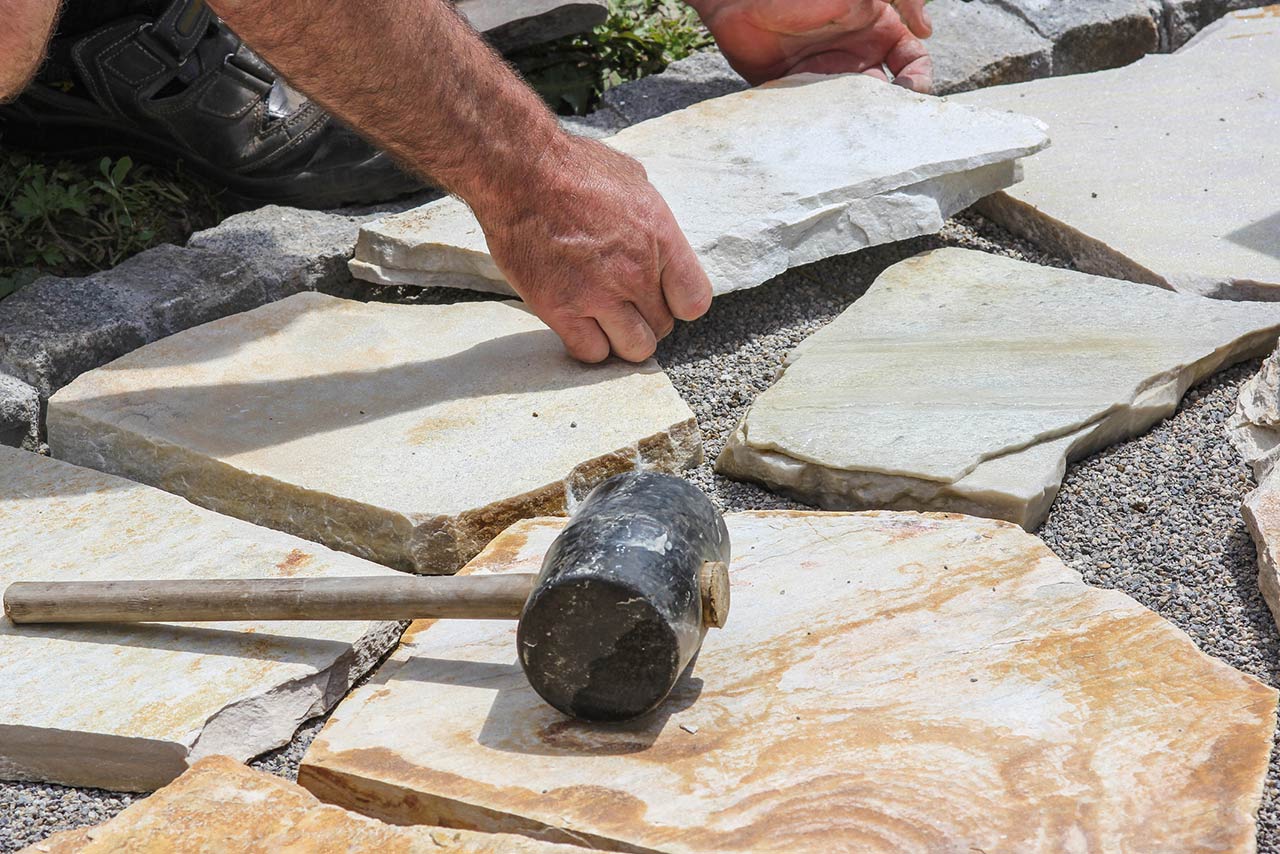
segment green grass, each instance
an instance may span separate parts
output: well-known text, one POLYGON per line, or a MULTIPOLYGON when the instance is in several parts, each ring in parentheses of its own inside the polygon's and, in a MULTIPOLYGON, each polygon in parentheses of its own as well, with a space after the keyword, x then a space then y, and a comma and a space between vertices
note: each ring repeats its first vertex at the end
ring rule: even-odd
POLYGON ((678 0, 611 0, 608 20, 591 32, 532 48, 508 58, 552 107, 562 114, 584 114, 595 108, 603 92, 622 83, 662 71, 670 63, 711 45, 713 41, 693 10, 678 0))
POLYGON ((112 267, 131 255, 162 242, 183 242, 194 230, 215 224, 222 214, 209 189, 185 176, 133 163, 129 157, 88 162, 50 161, 0 150, 0 300, 44 274, 74 276, 112 267))
MULTIPOLYGON (((77 276, 112 267, 135 253, 164 242, 181 243, 194 231, 217 223, 224 214, 209 186, 181 173, 133 163, 128 157, 72 162, 0 150, 0 300, 42 275, 77 276)), ((584 113, 594 108, 603 92, 621 83, 661 71, 669 64, 713 43, 693 11, 677 0, 611 0, 608 20, 592 32, 529 49, 509 58, 539 92, 560 114, 584 113)))

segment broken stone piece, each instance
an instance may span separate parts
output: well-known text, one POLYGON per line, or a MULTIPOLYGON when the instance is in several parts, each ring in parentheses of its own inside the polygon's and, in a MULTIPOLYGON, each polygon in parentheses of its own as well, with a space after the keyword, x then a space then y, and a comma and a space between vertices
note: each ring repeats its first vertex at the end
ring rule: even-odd
POLYGON ((49 401, 48 438, 53 455, 166 489, 219 512, 292 533, 399 569, 427 573, 451 573, 516 518, 563 513, 569 503, 612 474, 640 466, 675 471, 701 461, 701 441, 694 417, 656 363, 584 365, 569 359, 556 335, 519 305, 494 302, 436 306, 368 304, 315 294, 302 294, 166 338, 78 378, 49 401))
MULTIPOLYGON (((1207 33, 1205 40, 1174 55, 1151 55, 1126 68, 987 89, 955 96, 954 102, 1031 114, 1048 123, 1054 146, 1028 163, 1023 183, 983 201, 978 210, 1006 227, 1075 262, 1081 270, 1203 295, 1236 299, 1280 299, 1280 219, 1273 183, 1258 176, 1276 173, 1274 140, 1280 130, 1280 112, 1257 82, 1280 78, 1280 26, 1255 26, 1247 39, 1225 31, 1207 33), (1223 69, 1248 69, 1247 73, 1226 73, 1223 69)), ((1259 10, 1237 13, 1247 21, 1274 21, 1259 10)), ((1058 4, 1073 9, 1090 4, 1058 4)))
MULTIPOLYGON (((243 760, 288 742, 301 722, 329 709, 394 642, 399 633, 397 623, 344 622, 93 625, 16 625, 0 617, 0 779, 40 781, 124 791, 149 791, 174 779, 196 758, 218 752, 243 760)), ((394 574, 383 567, 283 534, 217 515, 162 491, 22 451, 0 447, 0 591, 14 581, 64 581, 298 576, 318 577, 394 574)))
POLYGON ((1010 520, 1030 529, 1040 524, 1057 492, 1067 462, 1141 432, 1173 412, 1187 388, 1221 368, 1267 350, 1280 330, 1280 304, 1213 301, 961 249, 942 249, 891 266, 842 316, 795 348, 778 381, 755 401, 716 463, 721 474, 760 483, 811 504, 838 510, 873 508, 949 510, 1010 520))
MULTIPOLYGON (((514 625, 458 621, 415 624, 394 656, 341 706, 305 756, 298 780, 322 799, 397 823, 438 823, 637 851, 709 854, 750 851, 1070 851, 1084 838, 1101 851, 1251 851, 1274 723, 1276 691, 1200 652, 1184 633, 1120 592, 1089 587, 1034 537, 1007 523, 957 516, 759 512, 731 515, 733 610, 724 628, 708 634, 701 653, 671 699, 652 716, 628 725, 588 725, 563 717, 537 699, 516 662, 514 625)), ((468 568, 473 572, 536 571, 561 521, 524 521, 495 540, 468 568)))
MULTIPOLYGON (((860 75, 831 76, 798 75, 762 87, 706 101, 620 131, 606 142, 638 159, 671 208, 706 269, 717 294, 758 285, 792 267, 873 245, 938 231, 947 216, 1018 180, 1017 160, 1046 146, 1044 127, 1023 117, 956 106, 860 75)), ((513 294, 490 254, 480 226, 465 203, 451 197, 370 223, 361 230, 351 268, 356 277, 383 284, 438 285, 513 294)))
POLYGON ((174 782, 100 826, 66 831, 22 850, 21 854, 123 854, 129 852, 304 852, 311 854, 338 854, 342 852, 382 852, 400 854, 581 854, 582 848, 545 843, 521 836, 490 834, 437 827, 396 827, 324 804, 296 784, 244 766, 225 756, 213 756, 200 760, 174 782))
POLYGON ((604 22, 608 15, 608 0, 456 0, 455 7, 477 31, 484 33, 487 39, 496 49, 507 52, 545 43, 565 36, 587 31, 604 22))

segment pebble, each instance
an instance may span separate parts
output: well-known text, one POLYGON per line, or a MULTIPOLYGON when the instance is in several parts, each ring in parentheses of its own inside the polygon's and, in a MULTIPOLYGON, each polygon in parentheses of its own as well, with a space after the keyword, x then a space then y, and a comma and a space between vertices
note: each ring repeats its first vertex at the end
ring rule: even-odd
MULTIPOLYGON (((1259 367, 1257 362, 1224 371, 1190 391, 1177 413, 1142 436, 1105 450, 1070 467, 1059 495, 1039 535, 1091 584, 1122 590, 1185 630, 1203 650, 1274 686, 1280 686, 1280 636, 1257 589, 1255 553, 1239 512, 1241 499, 1254 486, 1251 475, 1226 438, 1223 427, 1241 383, 1259 367)), ((889 265, 928 249, 956 245, 1050 266, 1071 266, 971 213, 950 220, 940 235, 870 249, 792 270, 769 285, 720 297, 702 321, 680 325, 659 347, 658 359, 697 416, 703 434, 707 461, 688 475, 722 511, 804 508, 800 504, 756 486, 731 481, 714 474, 713 461, 751 402, 774 381, 788 351, 850 306, 889 265)), ((141 796, 36 784, 0 783, 0 853, 10 852, 59 830, 105 821, 141 796)), ((1273 757, 1259 820, 1258 852, 1280 854, 1280 758, 1273 757)), ((303 754, 326 718, 304 723, 291 743, 249 764, 292 781, 303 754)), ((370 298, 423 304, 487 298, 443 289, 379 289, 370 298)))

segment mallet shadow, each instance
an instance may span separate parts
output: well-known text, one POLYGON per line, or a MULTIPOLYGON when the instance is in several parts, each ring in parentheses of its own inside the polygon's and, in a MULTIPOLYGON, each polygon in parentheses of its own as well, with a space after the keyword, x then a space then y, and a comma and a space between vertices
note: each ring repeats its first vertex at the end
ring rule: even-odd
POLYGON ((490 749, 513 754, 547 756, 596 756, 636 754, 650 749, 669 724, 673 716, 691 707, 702 693, 704 681, 693 675, 697 657, 688 666, 666 700, 654 711, 633 721, 614 723, 598 723, 575 720, 547 705, 532 689, 518 663, 502 664, 437 659, 415 656, 393 678, 424 682, 434 682, 496 691, 494 699, 476 737, 478 743, 490 749))

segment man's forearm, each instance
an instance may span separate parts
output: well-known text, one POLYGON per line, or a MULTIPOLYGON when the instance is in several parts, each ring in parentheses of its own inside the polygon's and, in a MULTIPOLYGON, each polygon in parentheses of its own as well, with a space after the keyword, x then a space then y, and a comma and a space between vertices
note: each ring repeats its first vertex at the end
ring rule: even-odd
POLYGON ((306 94, 365 135, 389 153, 479 209, 509 204, 528 179, 534 165, 561 136, 558 123, 542 102, 469 27, 446 0, 365 0, 361 2, 331 2, 327 0, 211 0, 210 5, 229 26, 306 94))
POLYGON ((0 46, 0 102, 7 101, 21 92, 39 67, 56 20, 60 4, 55 0, 0 0, 0 46))

